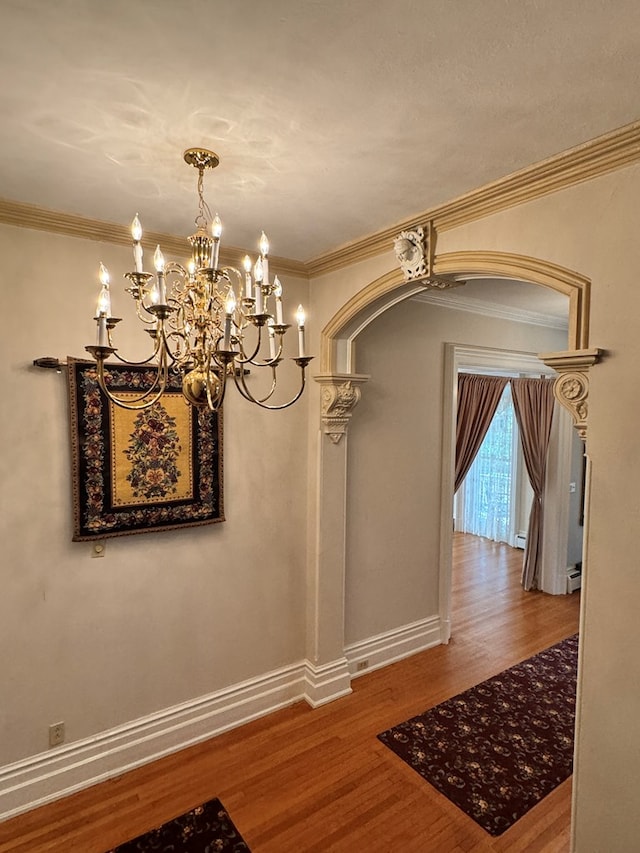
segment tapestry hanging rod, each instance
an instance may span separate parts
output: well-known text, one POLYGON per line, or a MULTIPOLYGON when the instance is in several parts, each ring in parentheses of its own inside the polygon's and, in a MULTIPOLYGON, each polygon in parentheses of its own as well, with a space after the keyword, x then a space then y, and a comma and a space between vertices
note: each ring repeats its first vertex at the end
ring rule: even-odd
POLYGON ((67 366, 67 361, 61 361, 57 358, 53 357, 41 357, 33 360, 33 365, 40 368, 53 369, 60 371, 67 366))
MULTIPOLYGON (((68 362, 63 360, 63 361, 55 357, 48 356, 46 357, 41 357, 33 360, 33 366, 45 369, 53 369, 60 372, 68 366, 68 362)), ((244 367, 243 371, 244 375, 250 375, 251 371, 244 367)), ((240 370, 236 369, 236 374, 238 374, 240 370)))

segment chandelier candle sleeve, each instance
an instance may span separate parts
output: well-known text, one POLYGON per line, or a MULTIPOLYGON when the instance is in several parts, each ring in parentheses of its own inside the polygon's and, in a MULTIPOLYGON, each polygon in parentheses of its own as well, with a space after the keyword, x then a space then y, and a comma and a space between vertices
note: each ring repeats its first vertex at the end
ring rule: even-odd
POLYGON ((243 261, 243 265, 245 272, 245 299, 251 299, 253 298, 251 274, 252 264, 251 258, 246 254, 243 261))
POLYGON ((222 230, 222 223, 217 213, 216 214, 212 224, 212 233, 214 241, 213 252, 214 252, 213 257, 212 266, 214 270, 218 270, 220 241, 222 230))
POLYGON ((263 278, 264 284, 269 285, 269 264, 268 260, 269 242, 263 230, 260 240, 259 245, 262 260, 263 278))
POLYGON ((274 323, 271 317, 268 322, 269 344, 270 358, 271 360, 275 359, 276 355, 276 351, 275 332, 273 328, 274 323))
POLYGON ((141 224, 137 213, 132 223, 131 231, 134 242, 133 248, 135 272, 139 273, 143 273, 143 252, 141 244, 142 230, 141 224))
POLYGON ((234 292, 230 289, 227 295, 225 303, 225 317, 223 341, 223 350, 227 352, 231 350, 231 334, 232 320, 236 307, 236 301, 234 292))
POLYGON ((279 326, 283 324, 282 288, 282 286, 277 275, 276 275, 274 279, 274 289, 273 291, 275 299, 276 313, 276 322, 279 326))
POLYGON ((107 325, 107 318, 105 313, 101 312, 98 318, 97 339, 97 347, 109 347, 107 325))
POLYGON ((304 326, 305 322, 305 313, 302 305, 299 305, 296 314, 296 318, 298 326, 299 354, 300 359, 305 357, 305 330, 304 326))
POLYGON ((262 292, 263 270, 263 264, 262 259, 260 256, 256 262, 254 269, 255 291, 255 308, 254 313, 257 315, 261 315, 263 311, 262 292))
POLYGON ((160 306, 166 306, 167 302, 166 286, 164 268, 165 270, 165 262, 164 257, 159 245, 156 248, 154 255, 154 260, 157 276, 157 295, 156 304, 160 306))
POLYGON ((110 285, 110 276, 108 270, 101 261, 99 271, 99 279, 101 283, 101 287, 98 298, 95 317, 98 318, 103 314, 107 317, 111 316, 110 285))

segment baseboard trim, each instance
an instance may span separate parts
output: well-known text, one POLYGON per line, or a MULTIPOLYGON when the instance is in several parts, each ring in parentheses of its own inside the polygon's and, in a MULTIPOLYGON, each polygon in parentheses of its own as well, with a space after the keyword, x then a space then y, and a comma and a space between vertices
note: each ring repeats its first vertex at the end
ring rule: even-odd
POLYGON ((442 643, 443 639, 440 617, 436 615, 369 638, 349 645, 344 649, 351 677, 357 677, 442 643))
POLYGON ((347 658, 341 658, 329 663, 318 666, 307 660, 305 664, 305 700, 314 708, 335 700, 352 692, 350 684, 351 678, 347 658))
POLYGON ((149 715, 47 752, 38 754, 0 768, 0 821, 69 795, 206 740, 299 701, 304 701, 315 708, 351 693, 351 678, 365 673, 358 669, 358 663, 368 660, 366 671, 376 669, 441 642, 439 618, 433 617, 352 645, 343 657, 326 664, 318 665, 306 660, 149 715))
POLYGON ((309 691, 307 663, 301 662, 263 675, 182 704, 174 706, 84 739, 0 768, 0 820, 6 819, 121 774, 208 739, 301 700, 306 700, 312 705, 317 704, 315 690, 324 691, 328 702, 332 698, 325 682, 330 683, 335 674, 327 667, 320 668, 318 682, 313 691, 309 691))

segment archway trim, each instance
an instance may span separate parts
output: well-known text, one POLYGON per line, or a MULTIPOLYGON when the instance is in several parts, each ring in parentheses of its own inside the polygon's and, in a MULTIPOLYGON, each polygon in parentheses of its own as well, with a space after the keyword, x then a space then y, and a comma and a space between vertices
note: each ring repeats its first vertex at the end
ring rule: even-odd
MULTIPOLYGON (((438 255, 435 260, 434 273, 438 275, 454 275, 461 278, 470 274, 490 277, 513 278, 547 287, 568 297, 569 303, 569 317, 568 350, 579 350, 588 348, 589 329, 590 280, 579 273, 554 263, 529 256, 489 251, 463 251, 438 255)), ((371 312, 371 319, 380 313, 380 308, 398 301, 425 289, 417 282, 405 283, 401 270, 395 269, 378 278, 362 289, 343 305, 321 332, 321 372, 325 374, 338 373, 336 341, 344 337, 348 329, 360 318, 371 312)), ((366 325, 366 319, 359 327, 366 325)))
MULTIPOLYGON (((355 373, 355 363, 347 352, 363 328, 394 304, 428 288, 419 281, 406 282, 400 270, 394 269, 373 281, 350 298, 336 313, 321 332, 321 375, 316 378, 323 388, 324 417, 328 428, 321 431, 317 462, 317 501, 315 527, 316 551, 310 567, 311 575, 313 630, 309 632, 307 657, 327 675, 327 691, 339 685, 338 696, 347 689, 351 673, 345 655, 345 602, 348 421, 360 395, 356 389, 366 378, 355 373), (330 420, 334 416, 341 418, 337 425, 330 420)), ((468 251, 440 255, 435 259, 434 273, 460 279, 471 276, 512 278, 548 287, 567 296, 569 300, 569 348, 566 352, 545 354, 545 363, 558 371, 569 366, 575 371, 577 359, 586 383, 588 367, 599 359, 601 350, 588 350, 590 280, 578 273, 550 262, 527 256, 496 252, 468 251)), ((442 481, 442 496, 448 512, 441 512, 440 602, 442 608, 434 628, 442 643, 448 640, 450 569, 445 558, 447 536, 451 535, 451 486, 442 481)), ((586 392, 574 382, 565 382, 565 396, 579 399, 586 416, 586 392)), ((562 373, 556 381, 563 381, 562 373)))

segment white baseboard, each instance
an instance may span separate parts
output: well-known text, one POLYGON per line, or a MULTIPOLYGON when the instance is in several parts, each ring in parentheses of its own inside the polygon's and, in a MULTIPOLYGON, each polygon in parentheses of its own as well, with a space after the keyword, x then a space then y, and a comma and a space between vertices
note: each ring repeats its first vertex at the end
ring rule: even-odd
POLYGON ((86 738, 27 758, 0 768, 0 821, 66 796, 208 739, 299 701, 305 701, 314 708, 351 693, 351 678, 440 643, 439 618, 433 617, 349 646, 343 658, 319 666, 307 660, 257 677, 210 694, 160 711, 86 738), (357 664, 367 660, 366 671, 359 670, 357 664))
POLYGON ((121 774, 208 739, 301 700, 305 700, 314 707, 351 692, 348 667, 345 659, 317 667, 306 661, 277 670, 193 700, 174 706, 95 735, 22 760, 0 768, 0 821, 121 774))
POLYGON ((349 645, 345 649, 345 654, 352 677, 356 677, 442 643, 441 621, 439 616, 433 616, 349 645))
POLYGON ((353 692, 350 685, 351 679, 347 658, 342 658, 328 664, 317 666, 307 660, 305 664, 305 700, 314 708, 353 692))

